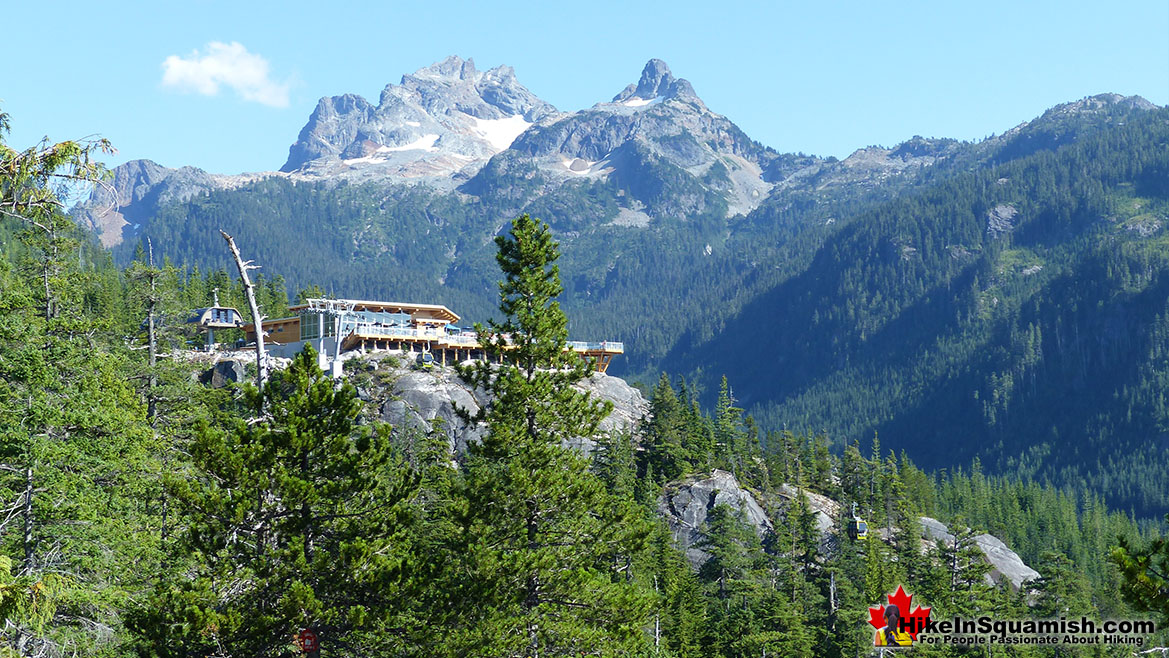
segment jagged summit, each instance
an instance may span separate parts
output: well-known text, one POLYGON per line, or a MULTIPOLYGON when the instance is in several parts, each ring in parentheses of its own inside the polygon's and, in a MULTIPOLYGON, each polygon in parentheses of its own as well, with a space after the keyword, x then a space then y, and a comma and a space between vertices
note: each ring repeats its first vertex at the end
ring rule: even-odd
POLYGON ((629 85, 613 98, 613 102, 624 102, 634 99, 649 101, 677 97, 685 97, 698 98, 688 80, 675 78, 664 61, 655 58, 648 61, 643 70, 638 83, 629 85))
MULTIPOLYGON (((615 174, 618 180, 681 180, 673 171, 691 177, 692 188, 703 193, 690 195, 686 204, 655 207, 651 200, 628 195, 620 222, 644 226, 657 217, 695 214, 709 207, 722 206, 726 215, 746 214, 760 203, 770 191, 774 178, 769 174, 777 154, 751 139, 727 118, 708 109, 687 80, 675 77, 664 61, 652 58, 644 67, 638 82, 628 86, 610 102, 601 102, 588 109, 539 122, 520 136, 500 159, 520 157, 533 160, 541 170, 552 177, 601 180, 615 174)), ((490 174, 495 167, 489 167, 483 171, 490 174)))
POLYGON ((481 119, 495 119, 520 115, 530 123, 556 110, 552 105, 538 98, 518 82, 511 66, 500 66, 484 72, 477 71, 473 58, 464 59, 452 55, 439 62, 419 69, 412 74, 403 75, 399 85, 387 85, 380 97, 379 106, 392 105, 395 99, 405 102, 418 99, 429 112, 454 109, 481 119))
POLYGON ((402 77, 399 85, 388 84, 382 92, 377 106, 354 94, 322 98, 291 149, 282 171, 331 176, 357 173, 404 178, 445 178, 469 168, 473 174, 489 157, 504 149, 531 124, 556 111, 553 106, 537 97, 519 83, 510 67, 502 66, 482 72, 477 70, 473 60, 452 56, 402 77))
POLYGON ((76 205, 72 212, 76 222, 94 232, 103 247, 113 247, 138 235, 142 227, 150 223, 160 205, 174 201, 184 201, 211 190, 232 189, 275 174, 269 172, 229 175, 214 174, 195 167, 168 168, 149 160, 140 159, 129 161, 114 168, 108 186, 96 186, 90 196, 76 205))
POLYGON ((411 75, 403 75, 400 84, 406 87, 411 79, 442 79, 463 80, 474 79, 477 72, 472 58, 464 59, 456 55, 450 55, 441 61, 418 69, 411 75))

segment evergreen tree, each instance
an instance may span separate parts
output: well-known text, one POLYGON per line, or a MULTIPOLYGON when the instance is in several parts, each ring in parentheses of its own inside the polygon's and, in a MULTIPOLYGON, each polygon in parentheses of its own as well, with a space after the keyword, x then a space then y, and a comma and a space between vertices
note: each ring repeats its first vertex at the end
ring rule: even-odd
POLYGON ((262 391, 247 388, 247 405, 253 419, 237 418, 228 432, 204 426, 192 448, 193 474, 168 480, 168 488, 188 516, 188 527, 175 553, 197 557, 189 568, 193 575, 175 574, 163 579, 148 603, 129 620, 142 653, 162 656, 209 655, 226 650, 235 655, 280 656, 290 650, 291 640, 300 628, 315 629, 323 646, 373 650, 385 640, 376 622, 394 608, 405 558, 399 551, 405 522, 402 503, 414 482, 391 449, 388 426, 357 425, 360 404, 351 385, 337 386, 319 369, 315 352, 307 345, 287 370, 273 378, 262 391))
POLYGON ((710 556, 699 570, 699 576, 705 581, 714 585, 718 598, 725 600, 739 594, 749 586, 762 550, 760 540, 755 531, 743 518, 740 512, 724 504, 720 504, 711 509, 704 524, 702 540, 695 545, 710 556))
POLYGON ((974 541, 976 534, 971 528, 960 526, 951 528, 955 538, 952 545, 941 547, 940 556, 949 579, 949 586, 946 592, 947 600, 947 609, 958 614, 972 615, 986 610, 991 587, 985 581, 984 577, 990 570, 990 566, 984 560, 981 550, 974 541))
POLYGON ((707 628, 706 606, 700 582, 685 556, 677 550, 667 524, 659 518, 655 525, 640 567, 642 582, 656 593, 651 632, 654 653, 685 658, 698 658, 701 654, 701 642, 707 628))
POLYGON ((1034 612, 1038 615, 1052 618, 1085 615, 1094 615, 1089 586, 1085 575, 1077 570, 1067 556, 1053 552, 1044 552, 1037 567, 1041 574, 1040 578, 1031 584, 1038 597, 1034 604, 1034 612))
POLYGON ((718 467, 724 468, 741 477, 744 468, 743 459, 745 455, 743 430, 742 429, 742 409, 736 408, 727 378, 723 375, 714 414, 713 425, 718 467))
MULTIPOLYGON (((651 416, 646 428, 646 436, 644 442, 643 463, 652 464, 652 471, 658 481, 667 482, 679 478, 689 470, 690 464, 706 463, 708 455, 687 455, 683 447, 685 432, 684 420, 681 407, 668 377, 663 373, 651 396, 650 405, 651 416)), ((644 464, 640 471, 645 472, 644 464)))
POLYGON ((858 442, 854 441, 844 449, 839 468, 840 481, 843 497, 842 502, 847 508, 854 502, 861 506, 868 501, 868 487, 866 475, 866 463, 860 451, 858 442))
POLYGON ((636 460, 637 446, 633 436, 628 432, 612 432, 597 436, 597 446, 592 455, 591 469, 604 483, 607 490, 615 499, 630 501, 635 499, 639 485, 636 460))
POLYGON ((1163 623, 1169 623, 1169 538, 1161 537, 1142 547, 1134 546, 1131 541, 1124 538, 1111 554, 1111 560, 1120 568, 1123 579, 1122 592, 1124 596, 1136 609, 1155 613, 1163 623))
POLYGON ((525 215, 515 220, 508 234, 497 237, 497 261, 503 272, 500 309, 507 319, 479 329, 490 359, 460 371, 467 381, 488 391, 493 399, 478 416, 488 425, 482 443, 471 446, 465 466, 467 589, 462 599, 463 624, 449 633, 448 651, 462 655, 530 657, 598 653, 609 655, 644 645, 651 600, 624 572, 644 530, 629 516, 630 507, 612 504, 601 480, 589 471, 587 458, 567 446, 571 441, 592 437, 609 409, 571 386, 590 373, 590 364, 566 349, 566 319, 555 299, 562 292, 557 265, 558 249, 547 226, 525 215))
POLYGON ((148 573, 134 568, 158 563, 158 535, 147 484, 157 469, 154 448, 143 421, 145 413, 130 385, 126 355, 106 340, 116 309, 117 290, 95 290, 118 279, 81 263, 87 250, 79 230, 65 216, 55 182, 95 180, 103 169, 89 158, 94 152, 108 148, 108 141, 48 143, 18 153, 3 143, 8 118, 0 112, 0 228, 20 227, 0 258, 0 506, 0 590, 1 652, 28 655, 95 654, 112 650, 120 624, 116 616, 148 573))

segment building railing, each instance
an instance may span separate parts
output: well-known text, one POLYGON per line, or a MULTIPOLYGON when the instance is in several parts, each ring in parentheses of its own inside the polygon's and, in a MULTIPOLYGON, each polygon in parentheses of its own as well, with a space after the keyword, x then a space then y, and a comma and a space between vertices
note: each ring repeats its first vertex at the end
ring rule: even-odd
POLYGON ((567 341, 567 345, 571 348, 578 351, 592 351, 615 352, 623 353, 624 349, 622 342, 610 341, 593 342, 577 341, 567 341))
POLYGON ((398 327, 360 323, 351 325, 342 325, 341 334, 355 333, 366 336, 398 337, 403 338, 423 338, 436 339, 446 337, 442 332, 435 330, 424 330, 406 327, 398 327))
MULTIPOLYGON (((340 329, 341 336, 356 334, 362 337, 374 337, 429 340, 450 345, 456 345, 474 348, 479 346, 479 337, 471 334, 450 334, 440 329, 421 329, 406 327, 397 327, 363 323, 343 323, 340 329)), ((622 342, 612 341, 591 342, 581 341, 567 341, 567 346, 576 351, 594 352, 592 351, 623 353, 624 347, 622 342)))

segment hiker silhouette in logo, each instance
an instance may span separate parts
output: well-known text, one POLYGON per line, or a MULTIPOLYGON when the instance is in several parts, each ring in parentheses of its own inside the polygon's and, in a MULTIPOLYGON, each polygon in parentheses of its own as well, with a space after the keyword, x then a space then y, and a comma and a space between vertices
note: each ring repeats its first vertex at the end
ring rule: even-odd
POLYGON ((885 608, 884 617, 886 624, 885 628, 878 630, 874 642, 874 646, 889 647, 907 647, 912 645, 912 637, 906 632, 900 630, 900 611, 897 605, 890 604, 885 608))

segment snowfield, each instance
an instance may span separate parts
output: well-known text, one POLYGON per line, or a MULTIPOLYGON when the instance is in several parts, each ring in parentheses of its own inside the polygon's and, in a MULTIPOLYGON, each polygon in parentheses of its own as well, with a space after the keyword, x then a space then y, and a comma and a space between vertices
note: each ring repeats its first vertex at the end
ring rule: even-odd
POLYGON ((522 115, 513 115, 513 116, 501 119, 481 119, 474 117, 474 131, 492 145, 492 147, 500 151, 507 149, 516 138, 533 124, 526 121, 522 115))

